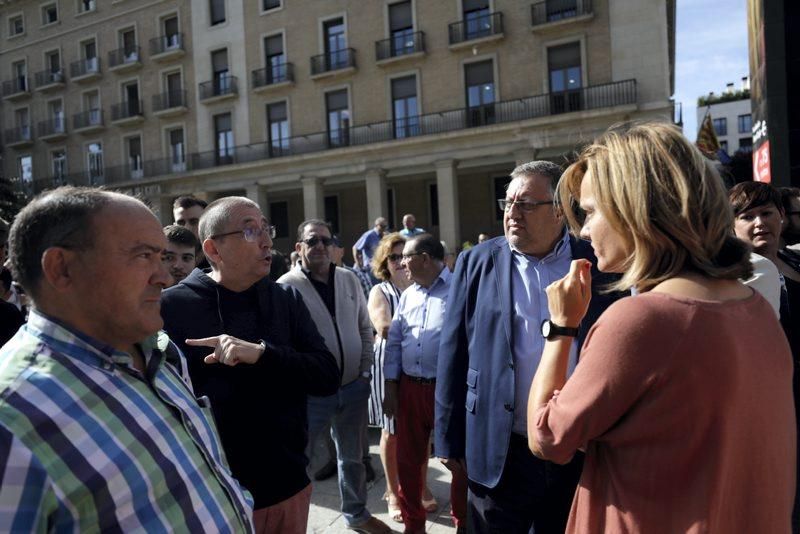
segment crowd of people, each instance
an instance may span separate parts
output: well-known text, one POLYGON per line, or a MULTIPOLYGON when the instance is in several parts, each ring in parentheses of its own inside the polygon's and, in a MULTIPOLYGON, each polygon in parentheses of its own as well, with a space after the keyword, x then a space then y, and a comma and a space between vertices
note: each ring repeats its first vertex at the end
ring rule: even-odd
POLYGON ((451 519, 458 533, 647 532, 800 532, 797 449, 800 377, 800 190, 747 181, 726 191, 716 168, 670 124, 644 123, 613 127, 582 150, 567 169, 547 161, 531 161, 513 169, 505 197, 498 200, 505 233, 453 254, 408 213, 396 233, 382 216, 352 246, 353 267, 344 266, 345 249, 327 221, 308 218, 297 227, 295 249, 285 256, 273 249, 275 230, 256 203, 244 197, 224 197, 209 203, 191 196, 175 199, 173 224, 163 227, 145 204, 125 194, 90 188, 63 187, 37 195, 9 224, 0 224, 2 275, 0 377, 0 531, 81 530, 306 533, 314 478, 337 475, 342 514, 349 529, 369 534, 393 531, 367 508, 367 482, 375 477, 368 450, 367 427, 378 427, 389 518, 409 534, 425 532, 426 516, 439 508, 426 483, 429 457, 436 456, 450 472, 451 519), (324 438, 330 458, 319 471, 309 474, 309 459, 324 438))

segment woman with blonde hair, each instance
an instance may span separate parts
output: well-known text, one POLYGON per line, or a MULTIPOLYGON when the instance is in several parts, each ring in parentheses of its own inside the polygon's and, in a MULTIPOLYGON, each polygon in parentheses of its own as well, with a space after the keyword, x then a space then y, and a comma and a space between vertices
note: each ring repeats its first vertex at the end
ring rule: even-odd
MULTIPOLYGON (((369 401, 369 424, 381 427, 380 456, 386 477, 387 487, 384 498, 387 502, 390 517, 397 522, 403 522, 398 502, 399 488, 395 428, 395 419, 383 414, 384 378, 383 373, 384 351, 390 325, 402 292, 412 284, 402 260, 402 252, 407 238, 398 233, 392 233, 383 237, 376 248, 372 261, 373 274, 382 281, 371 289, 368 302, 368 308, 373 327, 377 333, 374 346, 374 362, 372 372, 372 391, 369 401)), ((426 486, 423 496, 423 505, 428 513, 436 510, 437 504, 430 491, 426 486)))
MULTIPOLYGON (((584 468, 569 517, 568 532, 789 532, 795 479, 795 434, 791 359, 788 344, 772 309, 763 297, 737 280, 750 277, 749 248, 732 234, 733 217, 721 180, 710 162, 672 125, 651 123, 611 129, 585 149, 560 180, 559 200, 572 229, 591 242, 601 271, 623 274, 613 289, 636 289, 637 295, 619 300, 607 309, 588 334, 577 368, 567 381, 565 377, 571 337, 550 335, 531 387, 528 409, 529 445, 535 456, 564 463, 580 449, 586 449, 584 468)), ((551 322, 565 328, 579 325, 591 296, 589 262, 576 260, 567 276, 547 288, 551 322)))

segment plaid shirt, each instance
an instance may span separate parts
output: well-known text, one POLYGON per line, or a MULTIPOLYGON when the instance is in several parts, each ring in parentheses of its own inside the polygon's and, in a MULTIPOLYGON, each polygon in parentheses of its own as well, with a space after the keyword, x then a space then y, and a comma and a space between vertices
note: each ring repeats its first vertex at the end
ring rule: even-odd
POLYGON ((172 366, 164 364, 164 355, 154 338, 141 345, 147 367, 144 375, 133 368, 130 356, 73 331, 32 310, 28 324, 0 350, 0 532, 29 532, 60 531, 233 532, 252 531, 252 499, 230 474, 207 401, 196 398, 172 366))

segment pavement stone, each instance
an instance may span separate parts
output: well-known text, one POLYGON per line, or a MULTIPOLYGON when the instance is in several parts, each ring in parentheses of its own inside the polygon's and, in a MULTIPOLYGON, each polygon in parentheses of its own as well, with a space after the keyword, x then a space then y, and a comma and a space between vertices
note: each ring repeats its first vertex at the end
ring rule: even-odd
MULTIPOLYGON (((336 476, 323 481, 312 481, 313 487, 307 534, 352 534, 353 530, 348 530, 343 516, 340 511, 340 499, 336 476)), ((428 470, 428 484, 439 504, 438 510, 428 515, 426 530, 429 534, 455 534, 455 529, 449 514, 450 508, 449 492, 451 476, 448 470, 436 459, 430 459, 428 470)), ((386 504, 382 499, 386 486, 386 482, 379 455, 380 429, 370 427, 369 432, 370 450, 372 465, 376 473, 376 479, 367 485, 368 493, 367 506, 371 513, 383 521, 392 528, 394 532, 403 533, 403 523, 396 523, 389 518, 386 504)), ((312 473, 327 461, 328 454, 323 442, 319 442, 315 447, 309 472, 312 473)))

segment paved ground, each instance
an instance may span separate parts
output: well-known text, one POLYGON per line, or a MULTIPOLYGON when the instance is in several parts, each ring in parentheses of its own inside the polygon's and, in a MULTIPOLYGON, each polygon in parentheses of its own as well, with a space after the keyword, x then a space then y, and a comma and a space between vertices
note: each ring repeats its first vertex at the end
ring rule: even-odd
MULTIPOLYGON (((340 511, 340 500, 336 476, 324 481, 314 482, 308 528, 308 533, 321 534, 335 534, 354 533, 347 529, 344 519, 340 511)), ((428 515, 426 530, 429 534, 451 534, 455 532, 450 515, 449 491, 451 475, 438 460, 431 459, 429 463, 428 476, 428 483, 439 504, 437 512, 428 515)), ((403 532, 403 525, 392 521, 388 516, 386 503, 382 499, 385 489, 385 479, 380 460, 378 447, 379 430, 371 427, 369 433, 372 464, 376 472, 376 480, 368 484, 368 508, 372 514, 378 517, 397 532, 403 532)), ((312 459, 312 472, 327 459, 327 453, 323 445, 319 444, 312 459)))

